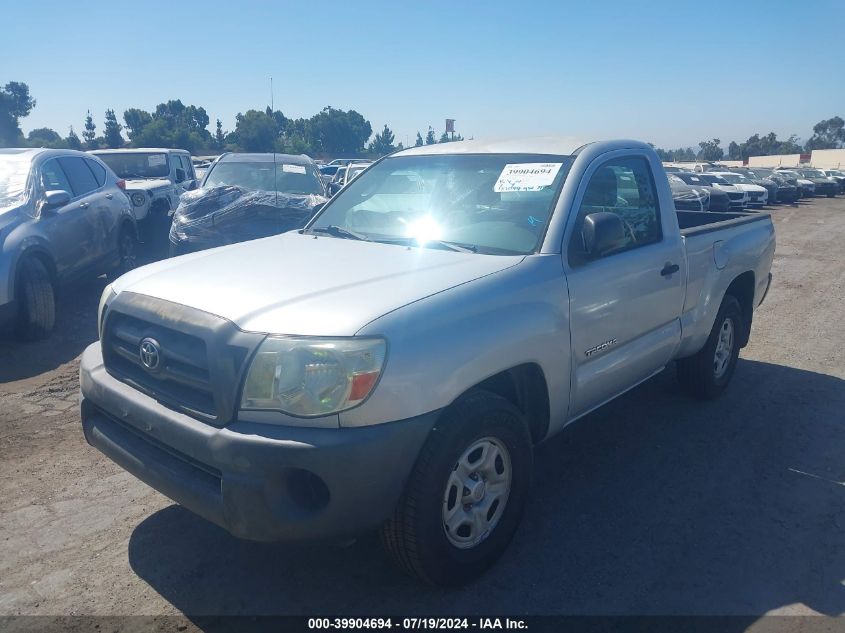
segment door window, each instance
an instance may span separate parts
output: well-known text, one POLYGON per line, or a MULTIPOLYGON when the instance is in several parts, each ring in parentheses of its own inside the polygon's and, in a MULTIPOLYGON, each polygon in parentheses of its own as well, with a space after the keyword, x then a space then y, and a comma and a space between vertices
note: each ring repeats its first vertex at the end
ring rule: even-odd
POLYGON ((620 216, 625 226, 626 245, 612 253, 614 254, 660 241, 662 237, 659 208, 653 176, 647 161, 644 157, 625 157, 610 160, 599 167, 593 174, 587 186, 577 214, 575 228, 570 245, 570 262, 574 265, 585 263, 586 259, 581 238, 581 229, 585 217, 591 213, 610 212, 620 216))
POLYGON ((67 175, 75 197, 81 196, 97 189, 99 186, 92 172, 85 164, 84 159, 77 157, 62 157, 57 159, 60 164, 67 175))
POLYGON ((92 172, 97 182, 98 186, 103 186, 106 181, 106 172, 104 167, 100 164, 94 160, 85 158, 85 162, 92 172))
POLYGON ((42 164, 40 169, 41 177, 41 185, 42 191, 64 190, 73 195, 72 189, 69 181, 63 169, 56 159, 51 159, 42 164))

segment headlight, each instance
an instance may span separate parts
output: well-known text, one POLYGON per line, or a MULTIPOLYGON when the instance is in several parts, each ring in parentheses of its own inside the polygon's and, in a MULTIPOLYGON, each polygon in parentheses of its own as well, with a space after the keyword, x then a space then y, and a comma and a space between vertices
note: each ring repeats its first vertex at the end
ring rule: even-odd
POLYGON ((131 200, 134 206, 143 206, 146 202, 146 195, 140 192, 136 192, 131 194, 131 200))
POLYGON ((101 296, 98 307, 97 316, 98 333, 100 338, 102 338, 104 317, 104 311, 107 305, 116 295, 112 288, 112 284, 108 284, 104 289, 101 296))
POLYGON ((278 410, 295 416, 312 417, 327 415, 348 409, 362 403, 372 391, 382 371, 386 354, 386 341, 375 338, 347 338, 343 339, 280 337, 268 337, 260 346, 250 366, 243 389, 241 409, 278 410))

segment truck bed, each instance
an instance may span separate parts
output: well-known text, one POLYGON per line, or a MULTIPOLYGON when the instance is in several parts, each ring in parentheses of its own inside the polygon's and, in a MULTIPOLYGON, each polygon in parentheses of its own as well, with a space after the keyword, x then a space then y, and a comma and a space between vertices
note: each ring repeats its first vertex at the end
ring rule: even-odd
POLYGON ((728 212, 724 213, 693 211, 676 211, 680 231, 682 236, 696 235, 759 221, 770 221, 771 216, 767 213, 760 213, 728 212))

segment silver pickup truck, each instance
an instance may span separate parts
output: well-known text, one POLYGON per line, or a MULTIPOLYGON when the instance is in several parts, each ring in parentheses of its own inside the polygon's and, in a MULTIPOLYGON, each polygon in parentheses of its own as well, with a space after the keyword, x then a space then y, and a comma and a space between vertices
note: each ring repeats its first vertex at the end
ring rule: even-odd
POLYGON ((407 149, 380 160, 328 202, 304 230, 158 262, 127 273, 105 289, 98 314, 101 338, 83 353, 80 372, 82 424, 87 441, 152 487, 239 537, 260 540, 331 539, 379 528, 386 551, 405 570, 431 584, 466 582, 493 564, 517 529, 530 486, 534 445, 675 362, 682 388, 698 398, 716 397, 732 379, 740 348, 748 343, 753 315, 769 288, 776 235, 769 214, 676 212, 662 164, 650 146, 636 141, 583 142, 562 139, 462 142, 407 149))

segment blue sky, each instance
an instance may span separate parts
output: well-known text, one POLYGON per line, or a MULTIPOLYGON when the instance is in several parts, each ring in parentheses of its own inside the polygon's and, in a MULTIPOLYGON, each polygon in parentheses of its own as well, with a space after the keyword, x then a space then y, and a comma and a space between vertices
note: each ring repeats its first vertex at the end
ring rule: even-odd
POLYGON ((377 131, 386 122, 403 143, 432 126, 440 133, 446 117, 457 119, 456 129, 467 137, 562 134, 591 138, 634 137, 665 147, 692 145, 705 138, 742 141, 755 132, 808 137, 815 122, 834 115, 845 116, 845 0, 765 1, 680 0, 520 1, 381 1, 217 2, 38 2, 3 2, 4 35, 0 39, 0 85, 10 80, 26 81, 38 103, 21 128, 52 127, 64 135, 71 124, 80 133, 86 110, 91 109, 100 132, 105 108, 121 112, 133 106, 150 110, 169 98, 205 107, 213 123, 219 116, 226 130, 234 127, 235 113, 269 104, 269 77, 273 77, 276 107, 290 117, 310 116, 326 105, 360 111, 377 131))

